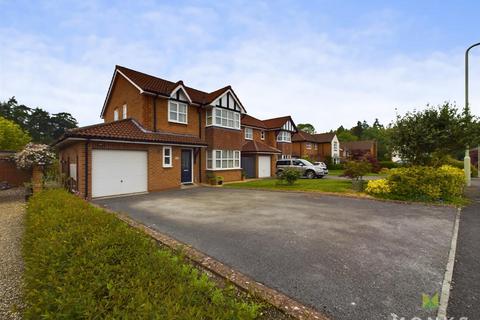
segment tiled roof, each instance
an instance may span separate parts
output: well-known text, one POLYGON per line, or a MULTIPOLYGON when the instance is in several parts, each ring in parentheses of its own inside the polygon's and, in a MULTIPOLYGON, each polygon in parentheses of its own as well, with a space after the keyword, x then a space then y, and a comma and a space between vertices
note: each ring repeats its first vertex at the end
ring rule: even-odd
POLYGON ((282 127, 288 120, 292 120, 290 116, 284 116, 282 117, 275 118, 264 120, 263 121, 263 122, 268 129, 278 129, 282 127))
POLYGON ((300 142, 304 141, 318 143, 324 143, 331 142, 335 135, 335 133, 310 134, 306 132, 300 130, 292 136, 292 142, 300 142))
POLYGON ((245 114, 243 114, 241 120, 241 124, 246 126, 250 126, 260 128, 266 128, 265 124, 260 120, 249 115, 245 114))
POLYGON ((375 145, 376 141, 374 140, 365 140, 361 141, 357 141, 341 142, 339 146, 343 149, 350 150, 368 150, 372 148, 375 145))
POLYGON ((67 131, 55 144, 69 138, 84 138, 106 140, 113 140, 137 142, 168 143, 182 145, 206 145, 205 141, 195 136, 189 135, 147 131, 138 123, 132 119, 125 119, 123 120, 98 124, 74 129, 67 131))
POLYGON ((250 140, 245 143, 242 147, 242 153, 277 153, 281 154, 282 152, 278 149, 272 147, 262 142, 253 140, 250 140))
POLYGON ((181 84, 183 86, 194 103, 201 104, 208 104, 214 101, 218 97, 231 88, 231 86, 228 86, 209 93, 189 87, 185 86, 182 81, 174 82, 163 79, 137 71, 121 66, 116 66, 117 71, 118 70, 126 76, 143 90, 148 92, 166 96, 170 96, 172 91, 181 84))

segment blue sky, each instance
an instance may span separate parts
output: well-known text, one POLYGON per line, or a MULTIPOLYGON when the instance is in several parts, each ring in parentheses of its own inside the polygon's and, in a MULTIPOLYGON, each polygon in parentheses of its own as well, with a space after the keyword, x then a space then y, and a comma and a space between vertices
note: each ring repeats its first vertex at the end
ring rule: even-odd
MULTIPOLYGON (((99 115, 115 64, 126 66, 174 81, 182 79, 188 85, 210 92, 230 83, 251 115, 262 118, 291 114, 297 123, 310 122, 320 131, 330 130, 342 124, 350 128, 358 120, 390 122, 396 114, 449 100, 463 106, 463 51, 469 45, 480 40, 476 13, 480 12, 480 3, 472 1, 361 1, 128 1, 117 3, 102 1, 0 1, 0 99, 4 100, 13 95, 21 102, 31 106, 40 106, 51 112, 69 111, 84 125, 100 122, 99 115)), ((480 48, 472 55, 471 101, 473 112, 480 115, 480 48)))

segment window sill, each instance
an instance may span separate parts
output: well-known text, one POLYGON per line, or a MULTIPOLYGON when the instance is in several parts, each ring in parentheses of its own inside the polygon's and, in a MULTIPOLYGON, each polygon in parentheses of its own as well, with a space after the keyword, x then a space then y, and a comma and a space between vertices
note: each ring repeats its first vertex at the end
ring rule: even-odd
POLYGON ((231 171, 236 170, 240 170, 243 168, 222 168, 214 169, 208 168, 205 170, 210 171, 226 171, 230 170, 231 171))
POLYGON ((169 123, 172 123, 184 125, 188 125, 188 122, 181 122, 172 120, 168 120, 169 123))

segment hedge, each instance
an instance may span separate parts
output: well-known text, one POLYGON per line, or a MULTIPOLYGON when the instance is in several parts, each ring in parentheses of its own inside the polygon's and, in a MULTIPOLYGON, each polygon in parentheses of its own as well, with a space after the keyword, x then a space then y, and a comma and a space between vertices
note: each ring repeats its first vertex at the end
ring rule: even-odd
POLYGON ((374 180, 368 182, 366 192, 374 196, 404 200, 429 201, 439 201, 455 203, 462 198, 465 186, 465 178, 463 170, 450 166, 445 165, 438 168, 422 166, 415 166, 399 168, 389 170, 386 179, 374 180))
POLYGON ((150 238, 101 209, 95 208, 79 198, 57 189, 45 191, 33 196, 28 204, 23 250, 25 265, 25 300, 24 319, 31 319, 84 319, 254 319, 259 315, 261 306, 245 295, 240 295, 231 286, 221 290, 203 273, 199 271, 171 251, 160 247, 150 238))

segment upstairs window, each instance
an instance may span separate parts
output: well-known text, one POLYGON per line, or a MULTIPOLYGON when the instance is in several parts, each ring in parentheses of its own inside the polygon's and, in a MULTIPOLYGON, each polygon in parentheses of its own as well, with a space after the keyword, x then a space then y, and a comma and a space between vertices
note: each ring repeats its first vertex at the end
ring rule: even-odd
POLYGON ((187 104, 174 101, 169 101, 168 110, 168 121, 170 122, 174 122, 178 123, 187 124, 187 118, 188 106, 187 104))
POLYGON ((278 135, 277 136, 277 141, 280 142, 291 142, 291 133, 287 131, 280 131, 278 135))
POLYGON ((265 140, 265 131, 261 131, 261 140, 265 140))
POLYGON ((119 119, 119 113, 118 109, 115 109, 114 112, 114 121, 118 121, 119 119))
POLYGON ((312 148, 312 144, 308 142, 306 144, 306 149, 311 149, 312 148))
POLYGON ((333 151, 336 152, 338 151, 338 143, 335 141, 333 144, 333 151))
POLYGON ((212 125, 226 128, 235 129, 240 129, 240 113, 235 111, 219 108, 212 108, 211 110, 207 110, 206 115, 206 122, 207 126, 212 126, 212 125))
POLYGON ((245 128, 245 139, 249 140, 253 140, 253 129, 251 128, 245 128))
POLYGON ((127 118, 127 104, 124 104, 122 110, 122 118, 125 119, 127 118))

